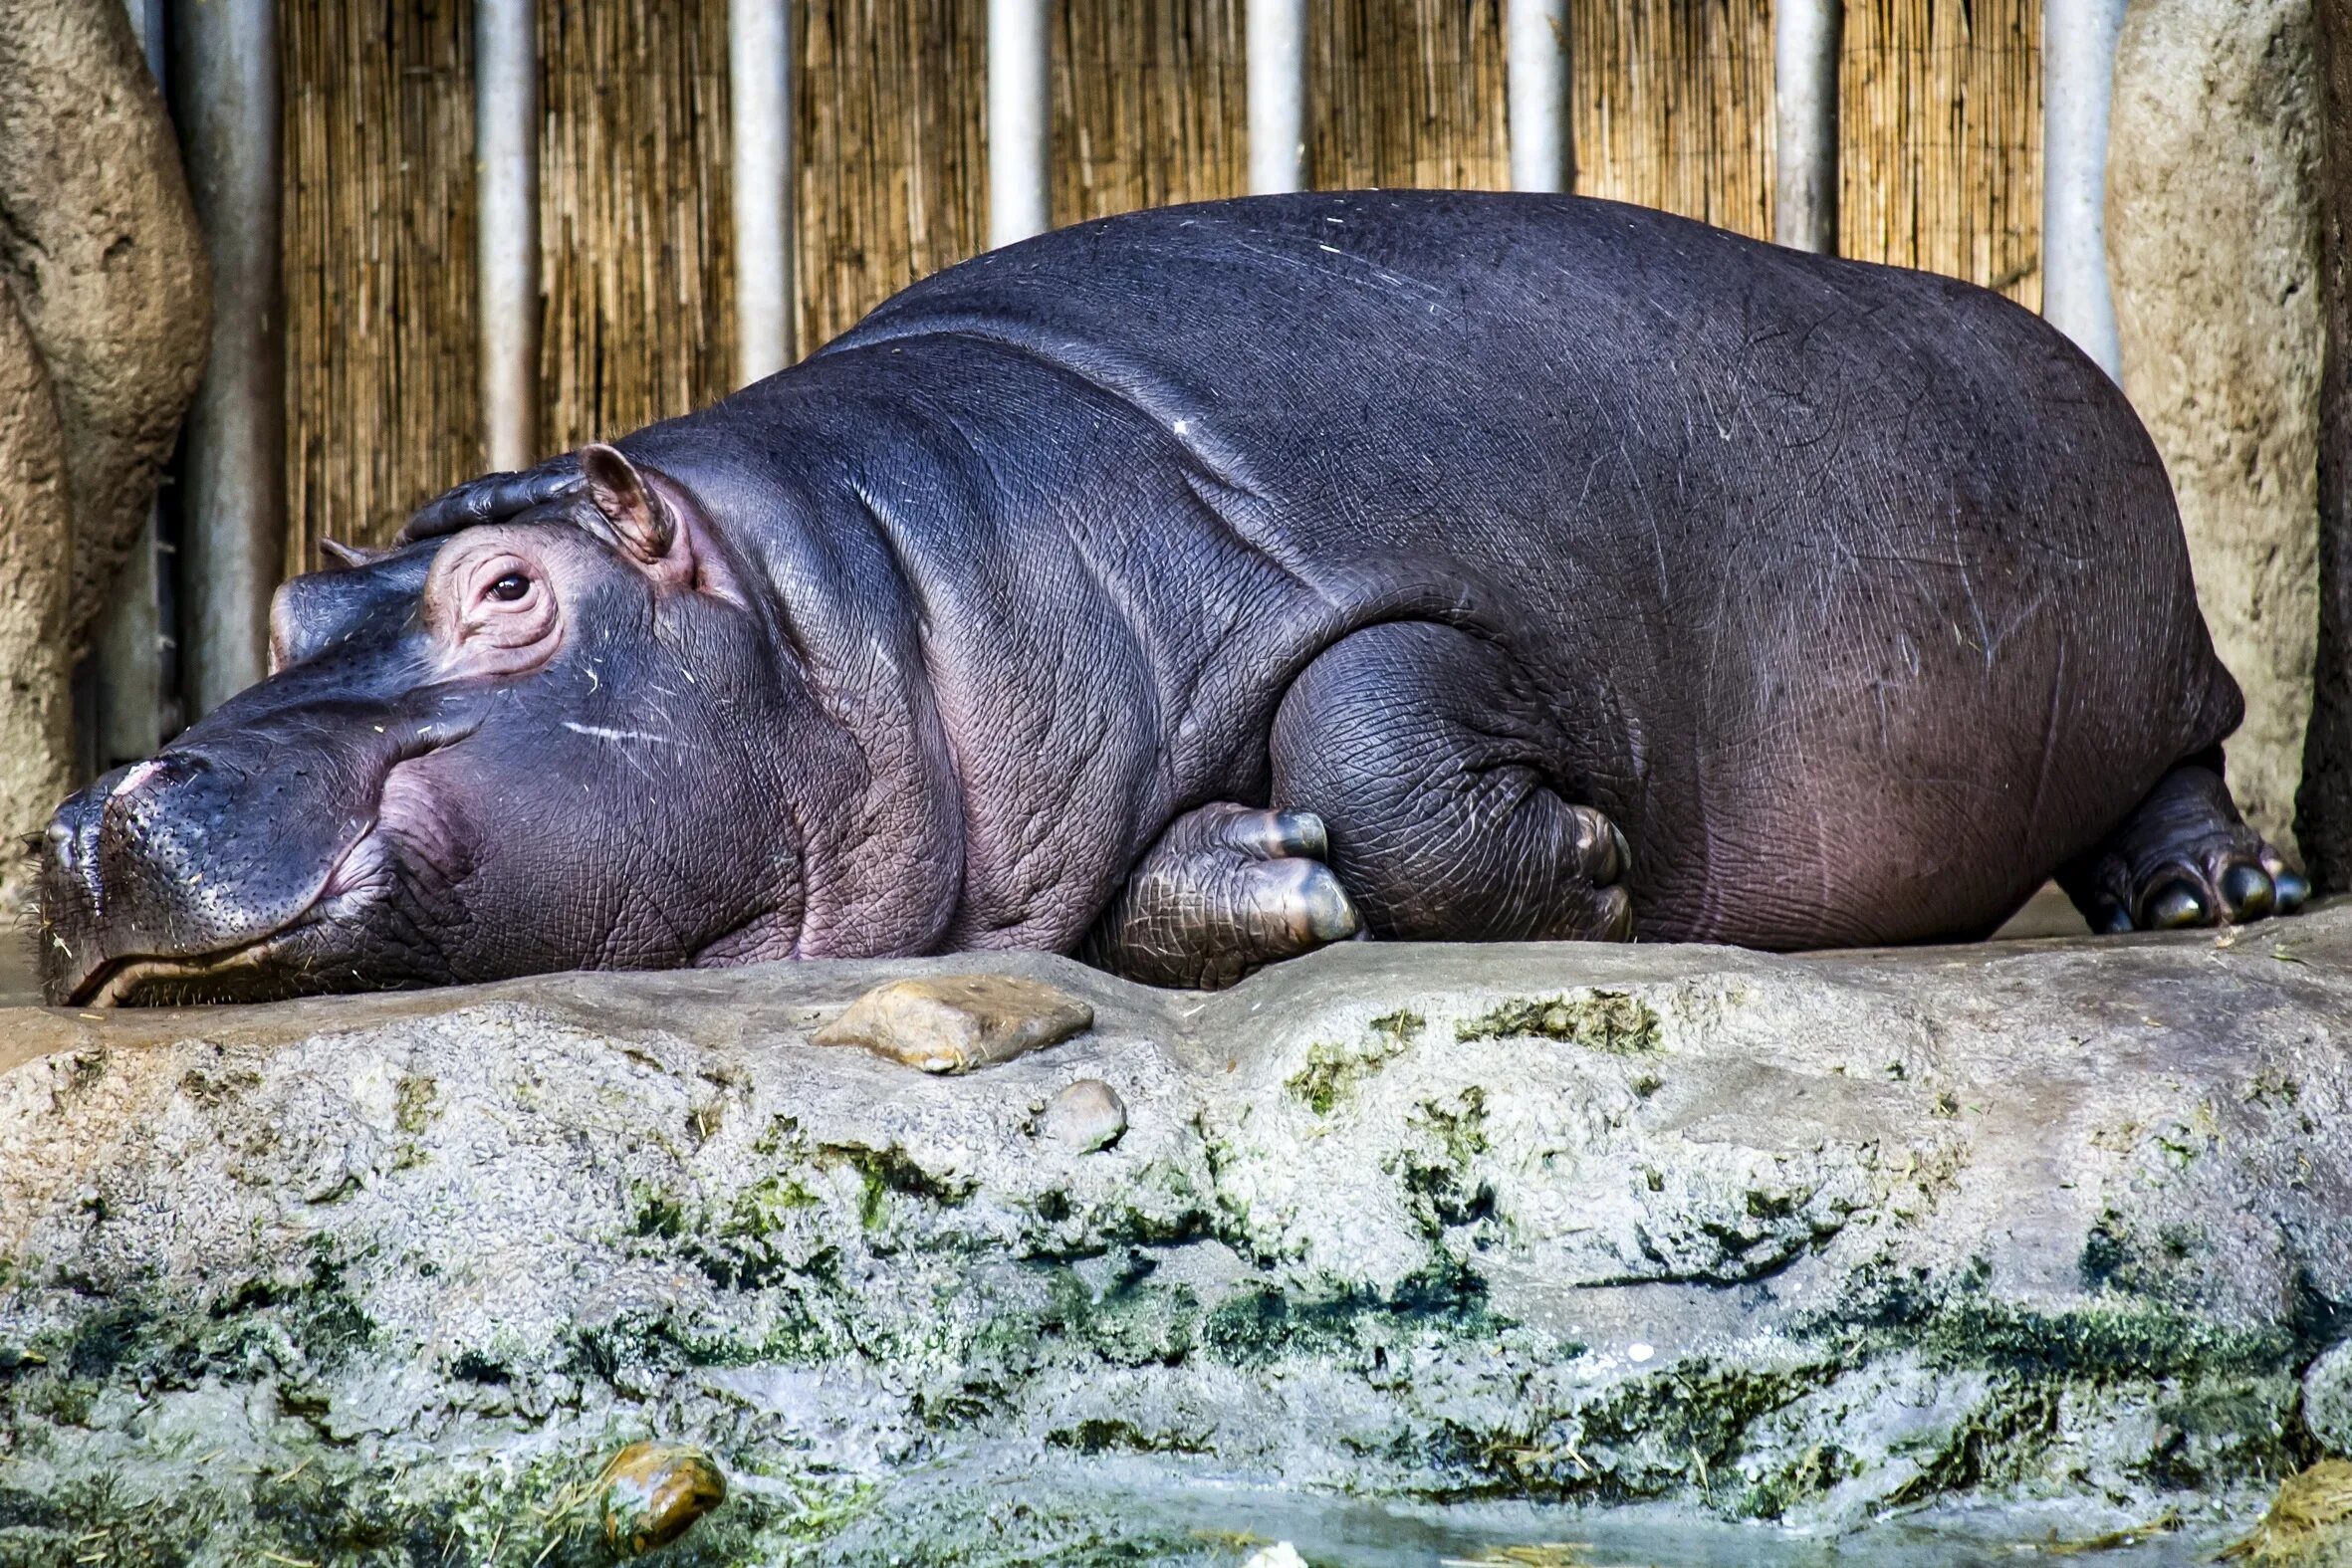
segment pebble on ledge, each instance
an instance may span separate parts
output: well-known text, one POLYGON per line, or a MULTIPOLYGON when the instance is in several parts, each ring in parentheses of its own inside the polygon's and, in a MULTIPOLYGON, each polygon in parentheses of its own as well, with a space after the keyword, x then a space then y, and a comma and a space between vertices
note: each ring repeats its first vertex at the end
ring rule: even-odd
POLYGON ((954 1074, 1001 1063, 1058 1042, 1093 1026, 1092 1007, 1039 981, 994 975, 958 975, 900 980, 869 990, 811 1037, 820 1045, 859 1045, 890 1059, 933 1073, 954 1074))

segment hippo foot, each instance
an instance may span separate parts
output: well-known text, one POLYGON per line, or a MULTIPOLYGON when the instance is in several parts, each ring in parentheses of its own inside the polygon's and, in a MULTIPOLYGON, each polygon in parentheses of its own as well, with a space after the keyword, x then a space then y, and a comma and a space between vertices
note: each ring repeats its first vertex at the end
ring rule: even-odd
POLYGON ((1323 861, 1326 845, 1323 823, 1310 812, 1260 809, 1220 801, 1197 808, 1171 824, 1137 866, 1077 952, 1081 960, 1134 981, 1167 987, 1217 989, 1231 985, 1256 969, 1361 933, 1362 923, 1343 888, 1323 861))
POLYGON ((2308 897, 2309 885, 2274 848, 2242 821, 2217 767, 2202 759, 2174 768, 2104 844, 2060 872, 2060 882, 2094 931, 2105 933, 2186 928, 2240 923, 2292 912, 2308 897))
POLYGON ((581 462, 576 453, 563 453, 525 471, 492 473, 461 483, 424 504, 408 520, 395 541, 402 546, 423 539, 436 538, 481 525, 502 522, 584 491, 586 482, 581 462))

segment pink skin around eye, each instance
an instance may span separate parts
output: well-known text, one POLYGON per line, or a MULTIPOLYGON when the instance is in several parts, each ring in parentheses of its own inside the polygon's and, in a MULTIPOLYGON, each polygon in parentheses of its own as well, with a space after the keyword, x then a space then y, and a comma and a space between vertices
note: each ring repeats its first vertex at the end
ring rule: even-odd
POLYGON ((458 562, 445 580, 444 663, 451 674, 502 675, 523 673, 546 662, 561 642, 559 606, 543 565, 509 550, 489 550, 458 562), (519 579, 523 590, 517 593, 512 579, 519 579))

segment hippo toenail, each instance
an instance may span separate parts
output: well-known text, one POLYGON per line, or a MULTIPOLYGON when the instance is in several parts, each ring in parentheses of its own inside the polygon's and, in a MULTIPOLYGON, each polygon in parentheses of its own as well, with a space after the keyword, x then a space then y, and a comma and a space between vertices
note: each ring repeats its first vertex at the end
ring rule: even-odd
POLYGON ((2271 877, 2258 866, 2242 862, 2228 868, 2220 881, 2220 891, 2225 905, 2234 919, 2258 918, 2270 911, 2275 897, 2271 877))
POLYGON ((2149 929, 2163 930, 2187 928, 2205 923, 2210 917, 2204 898, 2194 886, 2185 880, 2175 880, 2167 883, 2150 895, 2145 903, 2146 923, 2149 929))

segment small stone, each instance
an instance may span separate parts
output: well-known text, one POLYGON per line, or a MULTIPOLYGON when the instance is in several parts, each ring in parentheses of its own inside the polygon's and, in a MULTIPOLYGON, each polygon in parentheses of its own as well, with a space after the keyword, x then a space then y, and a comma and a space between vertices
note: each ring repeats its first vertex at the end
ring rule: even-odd
POLYGON ((2341 1458, 2352 1458, 2352 1341, 2332 1347, 2314 1361, 2303 1377, 2304 1421, 2326 1454, 2341 1458))
POLYGON ((1097 1078, 1076 1079, 1052 1098, 1036 1123, 1039 1136, 1075 1154, 1086 1154, 1109 1147, 1121 1137, 1129 1124, 1124 1104, 1113 1088, 1097 1078))
POLYGON ((868 991, 812 1037, 820 1045, 861 1045, 885 1057, 935 1073, 959 1073, 1008 1061, 1091 1027, 1094 1013, 1088 1005, 1039 981, 988 975, 959 975, 897 981, 868 991))
POLYGON ((1244 1563, 1243 1568, 1308 1568, 1307 1564, 1291 1542, 1282 1541, 1258 1551, 1244 1563))
POLYGON ((725 1477, 711 1456, 691 1446, 640 1442, 624 1449, 605 1466, 602 1477, 602 1525, 605 1542, 617 1554, 630 1558, 668 1544, 726 1497, 725 1477))

